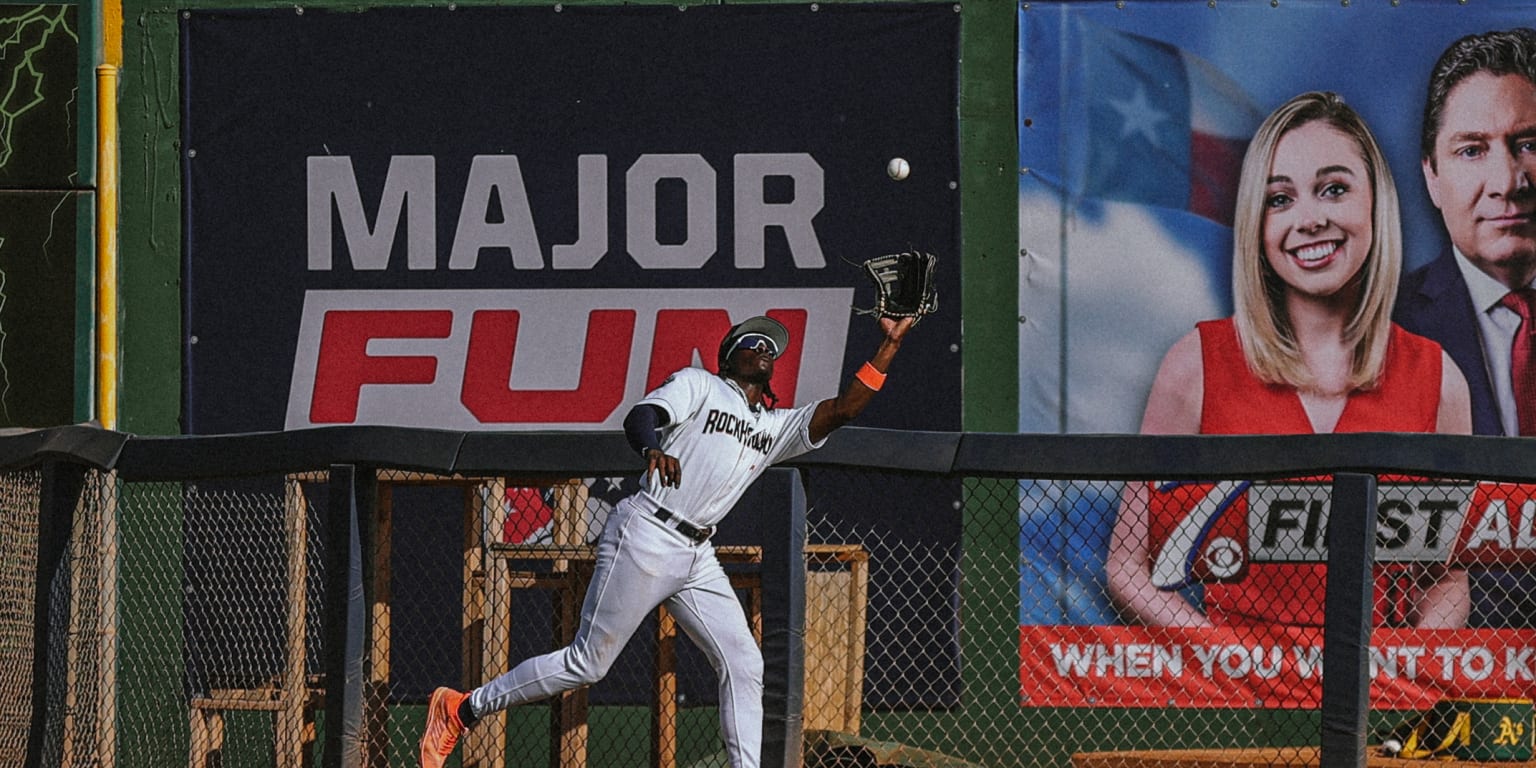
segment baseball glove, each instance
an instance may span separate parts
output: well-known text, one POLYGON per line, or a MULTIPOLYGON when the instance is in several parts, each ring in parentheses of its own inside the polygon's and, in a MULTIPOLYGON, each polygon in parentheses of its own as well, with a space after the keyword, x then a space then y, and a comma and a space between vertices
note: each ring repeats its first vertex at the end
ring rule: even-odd
POLYGON ((934 254, 912 251, 874 257, 863 262, 863 267, 876 288, 875 306, 868 309, 854 308, 856 314, 898 318, 915 317, 915 323, 938 309, 936 285, 934 275, 937 258, 934 254))

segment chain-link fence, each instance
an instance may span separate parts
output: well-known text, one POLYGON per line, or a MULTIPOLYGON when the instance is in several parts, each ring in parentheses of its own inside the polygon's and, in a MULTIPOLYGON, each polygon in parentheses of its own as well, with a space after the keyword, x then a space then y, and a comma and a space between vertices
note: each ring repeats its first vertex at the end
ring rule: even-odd
POLYGON ((103 765, 115 749, 114 732, 115 703, 111 695, 116 648, 115 569, 109 498, 110 474, 28 469, 0 473, 0 656, 6 660, 0 672, 0 759, 17 766, 30 759, 44 765, 103 765))
MULTIPOLYGON (((1316 764, 1323 693, 1324 608, 1330 478, 1198 482, 924 478, 857 469, 809 473, 819 513, 811 515, 810 540, 855 543, 870 554, 863 731, 869 737, 915 745, 982 765, 1143 765, 1316 764), (1008 631, 1003 611, 1016 614, 1016 644, 980 633, 1008 631), (895 485, 902 500, 860 513, 871 500, 891 496, 895 485)), ((1444 758, 1505 744, 1513 755, 1530 755, 1532 725, 1528 701, 1509 712, 1473 710, 1468 733, 1453 740, 1449 726, 1425 729, 1420 715, 1447 699, 1525 700, 1536 682, 1535 581, 1527 574, 1535 509, 1529 485, 1379 476, 1377 480, 1378 525, 1370 619, 1376 629, 1366 654, 1372 752, 1419 729, 1418 756, 1444 758)))
MULTIPOLYGON (((1312 471, 1252 481, 1191 470, 1200 482, 1097 477, 1029 479, 1025 461, 1015 475, 847 465, 803 464, 805 500, 802 756, 807 765, 1060 766, 1158 765, 1176 755, 1207 764, 1315 764, 1322 726, 1324 627, 1331 479, 1312 471)), ((635 474, 592 475, 599 462, 570 460, 570 474, 509 460, 502 472, 421 471, 375 462, 342 485, 323 467, 175 480, 86 472, 49 600, 46 682, 27 675, 35 636, 40 512, 49 485, 32 469, 3 475, 0 634, 12 664, 0 677, 0 753, 23 756, 33 722, 32 692, 47 682, 43 766, 294 766, 315 764, 337 743, 356 766, 412 766, 429 693, 440 684, 467 689, 570 640, 595 559, 593 543, 614 504, 637 487, 635 474)), ((1376 548, 1366 664, 1371 748, 1391 739, 1450 755, 1459 738, 1505 757, 1529 757, 1536 650, 1528 554, 1536 549, 1536 500, 1528 483, 1438 480, 1386 472, 1375 476, 1376 548), (1506 703, 1468 711, 1469 720, 1425 725, 1423 715, 1448 699, 1506 703)), ((464 766, 705 768, 725 765, 714 671, 663 609, 648 617, 604 680, 586 689, 491 716, 468 732, 453 762, 464 766)), ((712 540, 760 640, 765 589, 760 528, 738 509, 712 540)))
POLYGON ((8 660, 0 674, 0 755, 23 756, 31 718, 31 700, 34 651, 34 606, 38 551, 37 510, 40 506, 40 479, 36 471, 0 474, 0 655, 8 660))

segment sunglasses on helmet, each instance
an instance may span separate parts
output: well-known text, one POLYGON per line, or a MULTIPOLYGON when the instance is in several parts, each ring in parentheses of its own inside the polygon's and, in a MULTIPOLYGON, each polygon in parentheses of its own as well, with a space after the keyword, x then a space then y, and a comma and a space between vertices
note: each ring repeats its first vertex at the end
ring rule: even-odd
POLYGON ((779 351, 777 346, 772 339, 765 335, 759 334, 748 334, 741 337, 736 343, 732 350, 750 349, 760 354, 765 354, 772 358, 777 358, 779 351))

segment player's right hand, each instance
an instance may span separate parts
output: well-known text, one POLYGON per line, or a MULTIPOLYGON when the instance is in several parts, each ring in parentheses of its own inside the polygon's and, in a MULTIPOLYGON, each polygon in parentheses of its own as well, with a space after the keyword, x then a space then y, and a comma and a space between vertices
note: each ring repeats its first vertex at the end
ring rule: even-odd
POLYGON ((646 452, 647 466, 646 475, 656 471, 663 486, 679 487, 681 480, 681 465, 677 458, 656 449, 651 449, 646 452))

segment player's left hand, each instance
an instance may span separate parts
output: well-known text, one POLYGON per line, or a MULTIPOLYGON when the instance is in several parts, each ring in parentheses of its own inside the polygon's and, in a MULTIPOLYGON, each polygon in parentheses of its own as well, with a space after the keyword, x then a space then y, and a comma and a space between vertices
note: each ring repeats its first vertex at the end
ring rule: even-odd
POLYGON ((680 486, 681 478, 681 467, 678 459, 657 449, 651 449, 646 453, 647 463, 646 475, 656 471, 662 485, 676 488, 680 486))
POLYGON ((894 317, 884 316, 879 319, 880 326, 887 339, 898 342, 902 339, 919 319, 915 317, 894 317))

